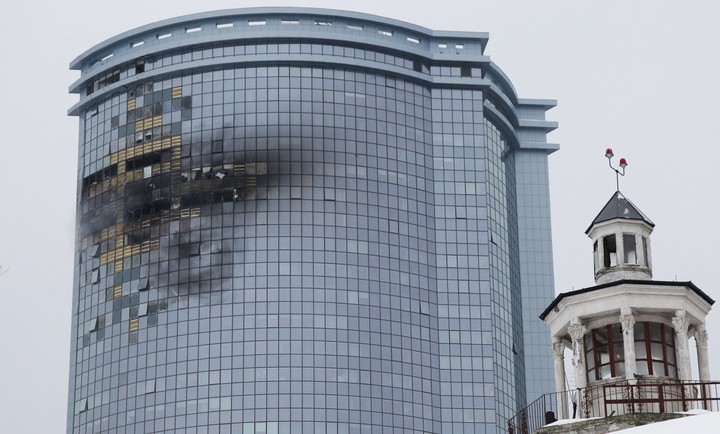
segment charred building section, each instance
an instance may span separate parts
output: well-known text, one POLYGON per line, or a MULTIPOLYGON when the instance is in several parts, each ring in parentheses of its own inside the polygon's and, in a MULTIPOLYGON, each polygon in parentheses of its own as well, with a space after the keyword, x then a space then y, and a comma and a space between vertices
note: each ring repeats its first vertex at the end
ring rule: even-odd
POLYGON ((398 21, 348 12, 290 8, 219 11, 168 20, 123 33, 88 50, 70 64, 82 74, 70 88, 81 99, 69 112, 80 120, 78 212, 68 433, 206 432, 311 433, 386 432, 493 432, 530 399, 553 388, 552 367, 534 308, 552 300, 546 156, 557 147, 544 141, 554 124, 543 119, 553 101, 519 99, 505 76, 485 55, 486 33, 438 32, 398 21))
MULTIPOLYGON (((191 160, 191 144, 181 145, 180 123, 163 124, 163 112, 191 116, 192 98, 182 96, 182 86, 152 93, 152 82, 138 85, 128 92, 124 116, 115 115, 110 119, 111 134, 119 137, 113 142, 121 149, 110 153, 106 166, 82 178, 80 189, 79 235, 81 242, 80 264, 96 263, 80 277, 80 285, 100 284, 101 276, 107 279, 112 276, 112 286, 100 293, 100 306, 111 313, 94 317, 84 328, 80 348, 105 338, 103 330, 117 324, 128 331, 128 343, 137 343, 140 318, 147 316, 146 326, 157 326, 156 314, 168 308, 168 297, 196 295, 214 288, 199 289, 199 282, 213 280, 215 289, 222 288, 222 265, 233 265, 232 254, 220 255, 223 251, 223 241, 186 242, 179 236, 170 236, 171 222, 186 222, 201 215, 203 206, 233 202, 255 196, 258 185, 263 188, 268 163, 230 163, 212 166, 212 159, 191 160), (220 257, 211 264, 202 268, 194 267, 178 275, 169 291, 163 291, 165 297, 153 302, 143 302, 140 292, 159 287, 158 278, 147 272, 140 274, 132 259, 152 252, 164 257, 187 258, 212 254, 220 257)), ((90 112, 91 119, 99 114, 96 109, 90 112)), ((227 246, 226 251, 232 252, 232 246, 227 246)))

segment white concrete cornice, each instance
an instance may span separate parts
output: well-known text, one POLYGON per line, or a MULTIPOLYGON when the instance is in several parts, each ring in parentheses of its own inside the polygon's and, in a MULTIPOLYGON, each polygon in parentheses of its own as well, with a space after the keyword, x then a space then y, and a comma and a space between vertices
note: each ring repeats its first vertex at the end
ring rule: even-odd
POLYGON ((641 220, 630 220, 618 218, 594 224, 588 232, 588 237, 595 240, 603 236, 619 233, 639 233, 647 237, 649 237, 653 230, 653 227, 641 220))
POLYGON ((667 321, 662 322, 669 322, 679 308, 685 311, 691 326, 701 324, 712 306, 692 289, 688 284, 678 282, 676 286, 665 282, 658 284, 648 282, 643 284, 635 283, 624 283, 570 295, 566 295, 547 315, 544 320, 550 328, 551 336, 561 339, 566 339, 568 328, 574 318, 578 318, 585 323, 591 326, 596 324, 600 321, 610 323, 618 323, 620 313, 622 308, 631 308, 637 320, 641 320, 644 316, 658 316, 667 317, 667 321))

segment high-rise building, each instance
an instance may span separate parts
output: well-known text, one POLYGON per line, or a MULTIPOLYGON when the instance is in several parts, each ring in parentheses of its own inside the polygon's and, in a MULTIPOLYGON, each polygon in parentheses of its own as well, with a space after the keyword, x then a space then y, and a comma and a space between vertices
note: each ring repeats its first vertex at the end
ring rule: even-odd
POLYGON ((553 390, 552 360, 547 350, 548 332, 537 317, 553 298, 547 165, 547 155, 557 148, 545 140, 555 124, 544 119, 554 101, 519 99, 506 76, 483 54, 489 37, 484 33, 432 31, 412 24, 359 13, 299 8, 262 8, 205 13, 171 19, 126 32, 93 47, 70 63, 82 75, 70 88, 81 100, 69 110, 80 121, 77 236, 68 432, 368 433, 379 432, 493 433, 530 398, 553 390))

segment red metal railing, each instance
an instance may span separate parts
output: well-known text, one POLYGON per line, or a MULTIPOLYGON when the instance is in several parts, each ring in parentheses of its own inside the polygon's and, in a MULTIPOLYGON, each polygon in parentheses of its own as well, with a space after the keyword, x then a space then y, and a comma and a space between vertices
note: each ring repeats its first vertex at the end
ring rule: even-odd
POLYGON ((507 433, 512 434, 531 434, 554 419, 566 418, 579 419, 595 417, 606 417, 630 413, 669 413, 700 409, 712 411, 720 411, 720 381, 686 381, 649 377, 632 381, 623 380, 591 385, 586 388, 543 395, 507 421, 507 433))
POLYGON ((693 409, 702 409, 712 411, 720 411, 720 396, 718 392, 720 388, 720 382, 716 381, 707 382, 693 381, 679 382, 667 382, 608 385, 603 387, 604 415, 631 413, 670 413, 686 411, 693 409))

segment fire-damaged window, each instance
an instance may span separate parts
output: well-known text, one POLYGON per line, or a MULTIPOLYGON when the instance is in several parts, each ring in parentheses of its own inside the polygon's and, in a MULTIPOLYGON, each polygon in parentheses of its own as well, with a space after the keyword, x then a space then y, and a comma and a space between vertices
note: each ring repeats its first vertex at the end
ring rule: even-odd
POLYGON ((138 244, 151 238, 151 227, 146 226, 125 233, 125 244, 128 245, 138 244))
POLYGON ((143 168, 149 166, 160 163, 169 162, 171 158, 171 154, 170 150, 164 150, 162 151, 154 152, 141 155, 127 160, 126 163, 126 171, 130 171, 143 168))
POLYGON ((200 243, 189 243, 187 244, 183 244, 179 246, 179 257, 185 257, 200 256, 200 243))
POLYGON ((113 164, 94 173, 84 178, 82 186, 83 190, 85 190, 94 184, 100 183, 104 180, 117 175, 118 171, 118 167, 117 164, 113 164))
POLYGON ((86 90, 87 96, 103 88, 120 80, 120 71, 121 70, 117 69, 99 78, 88 85, 86 90))

